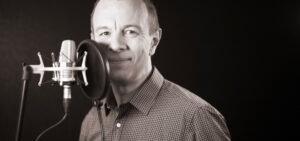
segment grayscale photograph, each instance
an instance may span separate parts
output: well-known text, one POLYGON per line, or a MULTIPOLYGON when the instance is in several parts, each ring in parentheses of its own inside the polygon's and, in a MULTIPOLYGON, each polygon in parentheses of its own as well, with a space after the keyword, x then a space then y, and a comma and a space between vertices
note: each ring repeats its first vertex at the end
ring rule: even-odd
POLYGON ((2 65, 0 74, 0 141, 177 141, 236 141, 297 140, 300 110, 298 99, 300 78, 300 1, 272 1, 256 0, 236 1, 214 0, 205 1, 153 0, 32 0, 24 1, 0 0, 0 61, 2 65))

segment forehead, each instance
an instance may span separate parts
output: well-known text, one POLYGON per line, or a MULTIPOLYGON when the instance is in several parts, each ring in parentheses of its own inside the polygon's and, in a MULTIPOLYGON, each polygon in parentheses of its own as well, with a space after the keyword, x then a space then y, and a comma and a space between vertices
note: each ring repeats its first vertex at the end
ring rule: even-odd
POLYGON ((144 3, 142 0, 102 0, 96 5, 92 19, 93 25, 95 26, 99 24, 110 22, 114 22, 118 21, 122 22, 126 21, 127 22, 138 23, 143 22, 148 19, 148 12, 144 3))

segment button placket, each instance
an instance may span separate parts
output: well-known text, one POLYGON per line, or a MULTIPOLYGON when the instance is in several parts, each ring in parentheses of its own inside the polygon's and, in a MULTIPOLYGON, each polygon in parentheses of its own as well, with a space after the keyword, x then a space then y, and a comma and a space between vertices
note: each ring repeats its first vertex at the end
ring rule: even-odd
POLYGON ((122 126, 118 127, 117 124, 120 125, 121 125, 119 118, 120 118, 120 109, 117 109, 115 115, 116 113, 116 117, 113 128, 112 140, 119 140, 119 135, 120 137, 119 132, 120 129, 118 129, 122 126))
POLYGON ((124 126, 125 119, 124 118, 125 113, 129 111, 128 110, 131 108, 127 105, 123 105, 116 111, 118 111, 116 116, 117 116, 114 123, 113 132, 113 137, 112 135, 113 140, 120 140, 122 131, 122 129, 124 126))
POLYGON ((122 128, 122 121, 118 119, 117 119, 115 123, 115 128, 114 126, 115 130, 115 134, 114 138, 117 140, 120 140, 122 128))

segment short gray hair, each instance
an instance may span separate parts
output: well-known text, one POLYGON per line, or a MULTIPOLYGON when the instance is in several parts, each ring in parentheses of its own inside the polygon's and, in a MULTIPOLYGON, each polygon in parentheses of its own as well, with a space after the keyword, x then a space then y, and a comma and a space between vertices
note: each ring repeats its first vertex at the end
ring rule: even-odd
MULTIPOLYGON (((159 23, 158 21, 158 17, 156 8, 152 1, 153 0, 143 0, 143 1, 145 4, 149 15, 148 20, 150 27, 149 31, 150 33, 151 34, 155 32, 160 29, 159 23)), ((94 5, 94 6, 93 10, 91 14, 91 19, 90 17, 91 21, 90 21, 91 23, 91 32, 93 32, 93 16, 95 12, 95 9, 97 5, 101 0, 97 0, 94 5)))

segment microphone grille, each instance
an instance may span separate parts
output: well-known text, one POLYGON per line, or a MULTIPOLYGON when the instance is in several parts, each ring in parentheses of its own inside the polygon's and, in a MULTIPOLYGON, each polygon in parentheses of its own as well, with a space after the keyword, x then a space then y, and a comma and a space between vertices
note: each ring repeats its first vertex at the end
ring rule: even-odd
POLYGON ((72 40, 65 40, 62 42, 59 58, 59 62, 75 62, 76 54, 76 46, 74 41, 72 40))

